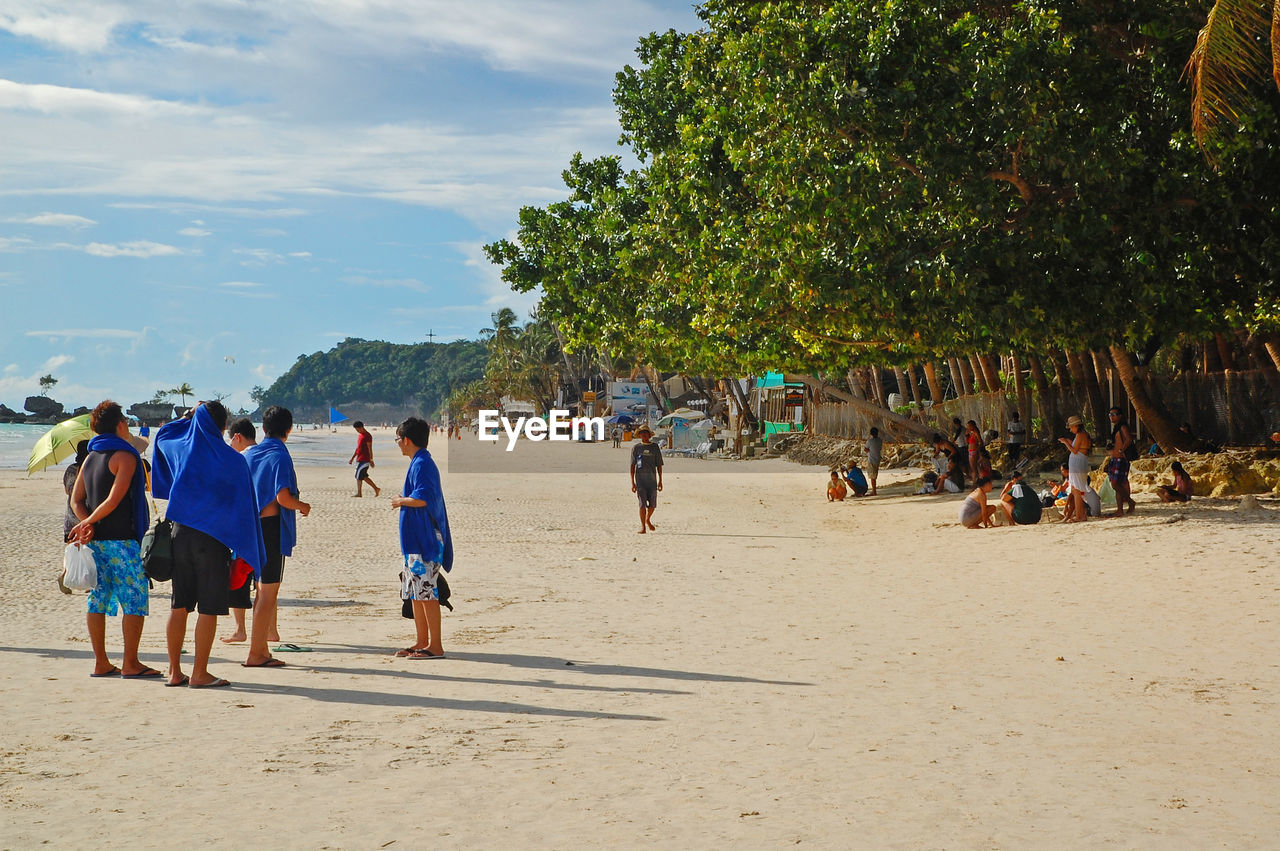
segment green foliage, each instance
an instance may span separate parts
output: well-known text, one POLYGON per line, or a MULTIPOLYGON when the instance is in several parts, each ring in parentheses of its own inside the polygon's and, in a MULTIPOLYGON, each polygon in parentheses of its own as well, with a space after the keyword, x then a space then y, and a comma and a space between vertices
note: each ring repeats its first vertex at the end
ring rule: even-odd
MULTIPOLYGON (((695 34, 657 33, 640 41, 640 66, 619 73, 614 95, 624 135, 643 169, 624 173, 616 158, 574 158, 564 175, 569 198, 545 208, 523 208, 517 242, 495 242, 487 252, 516 290, 542 290, 541 312, 565 331, 570 347, 587 344, 666 367, 717 374, 774 368, 842 370, 858 363, 899 363, 956 352, 1095 348, 1113 342, 1136 348, 1187 331, 1204 333, 1237 321, 1255 327, 1276 323, 1280 302, 1280 160, 1271 144, 1234 142, 1217 152, 1220 172, 1209 169, 1190 135, 1181 67, 1195 40, 1200 4, 1186 0, 1147 0, 1140 4, 971 3, 954 0, 914 3, 708 0, 700 10, 706 26, 695 34)), ((1261 97, 1249 119, 1254 140, 1276 138, 1278 97, 1261 97)))
POLYGON ((41 395, 45 395, 58 383, 58 379, 54 378, 51 374, 47 374, 39 378, 39 383, 41 390, 41 395))
POLYGON ((487 360, 486 345, 480 341, 458 341, 445 344, 423 343, 408 345, 348 338, 329 351, 300 356, 293 366, 267 389, 251 396, 261 406, 277 404, 289 407, 298 415, 305 411, 326 411, 328 406, 359 402, 413 407, 425 415, 435 414, 450 390, 481 378, 487 360))

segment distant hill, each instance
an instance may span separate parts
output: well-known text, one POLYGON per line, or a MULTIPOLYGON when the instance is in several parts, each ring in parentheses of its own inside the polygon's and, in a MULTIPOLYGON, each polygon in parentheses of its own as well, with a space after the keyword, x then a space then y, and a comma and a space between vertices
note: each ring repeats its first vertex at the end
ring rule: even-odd
POLYGON ((446 343, 395 344, 349 337, 329 351, 300 356, 293 366, 262 393, 260 410, 275 403, 290 408, 299 422, 326 421, 331 404, 352 419, 366 419, 372 422, 394 421, 411 415, 434 416, 451 389, 482 377, 489 356, 485 342, 471 340, 446 343))

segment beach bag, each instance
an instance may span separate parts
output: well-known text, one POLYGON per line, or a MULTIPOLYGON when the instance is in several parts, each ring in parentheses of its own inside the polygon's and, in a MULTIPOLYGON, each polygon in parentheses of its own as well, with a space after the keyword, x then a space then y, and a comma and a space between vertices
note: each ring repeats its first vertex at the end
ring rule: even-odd
POLYGON ((165 519, 158 519, 152 527, 143 537, 140 549, 141 559, 144 571, 149 579, 156 582, 170 581, 173 570, 172 527, 172 521, 165 519))
POLYGON ((1103 505, 1116 505, 1116 495, 1112 484, 1109 477, 1104 479, 1098 491, 1099 502, 1103 505))
POLYGON ((68 588, 75 590, 94 590, 98 584, 96 564, 92 552, 88 546, 83 546, 72 543, 68 545, 64 552, 64 563, 65 575, 62 583, 68 588))

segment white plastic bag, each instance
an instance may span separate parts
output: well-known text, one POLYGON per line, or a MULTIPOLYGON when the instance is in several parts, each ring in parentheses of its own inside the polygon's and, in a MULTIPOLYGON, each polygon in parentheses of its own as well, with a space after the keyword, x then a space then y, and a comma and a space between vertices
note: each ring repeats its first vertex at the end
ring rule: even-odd
POLYGON ((73 543, 67 546, 64 553, 64 561, 65 575, 62 581, 66 587, 76 590, 91 590, 96 588, 98 583, 96 564, 91 549, 86 546, 81 546, 73 543))

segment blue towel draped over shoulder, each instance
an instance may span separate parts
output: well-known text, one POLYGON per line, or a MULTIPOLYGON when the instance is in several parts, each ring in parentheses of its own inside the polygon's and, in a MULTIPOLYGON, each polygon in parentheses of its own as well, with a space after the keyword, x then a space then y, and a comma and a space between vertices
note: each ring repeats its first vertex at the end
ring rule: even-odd
POLYGON ((135 539, 140 541, 149 528, 150 520, 146 497, 146 474, 142 459, 138 451, 129 443, 115 434, 95 435, 88 444, 88 451, 95 452, 127 451, 135 458, 136 464, 132 479, 130 493, 135 539))
POLYGON ((453 547, 438 469, 427 450, 419 449, 412 458, 406 476, 403 492, 404 497, 425 501, 427 506, 419 508, 401 507, 399 524, 402 549, 403 554, 417 553, 426 561, 438 563, 448 572, 453 566, 453 547))
MULTIPOLYGON (((258 506, 264 507, 275 501, 281 489, 287 489, 295 498, 299 496, 299 490, 292 460, 284 442, 275 437, 267 437, 260 443, 246 449, 242 456, 248 464, 253 482, 258 506)), ((296 542, 296 511, 280 506, 280 542, 281 554, 286 557, 291 555, 296 542)))
POLYGON ((174 421, 162 427, 155 437, 152 476, 152 492, 155 497, 169 500, 165 515, 170 519, 208 534, 226 546, 260 573, 265 559, 254 489, 248 466, 236 451, 226 444, 208 412, 200 405, 191 418, 174 421))

